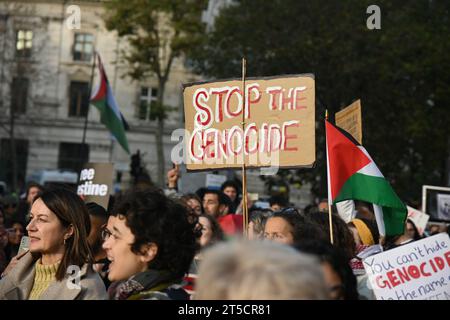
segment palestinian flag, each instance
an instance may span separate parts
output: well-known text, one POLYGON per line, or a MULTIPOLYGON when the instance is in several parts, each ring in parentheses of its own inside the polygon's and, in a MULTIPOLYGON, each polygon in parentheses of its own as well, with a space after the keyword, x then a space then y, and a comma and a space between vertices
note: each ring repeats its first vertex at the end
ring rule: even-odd
POLYGON ((328 185, 329 201, 334 204, 341 201, 348 200, 359 200, 369 202, 374 204, 374 209, 380 234, 388 236, 402 234, 404 231, 404 225, 407 215, 407 208, 394 191, 382 174, 364 147, 359 144, 352 136, 345 131, 333 125, 326 120, 327 165, 328 175, 328 185))
POLYGON ((100 112, 100 121, 109 129, 111 133, 127 153, 130 153, 128 143, 125 132, 128 126, 117 105, 107 78, 100 56, 96 54, 98 58, 98 64, 100 79, 100 83, 98 87, 92 95, 90 101, 100 112))

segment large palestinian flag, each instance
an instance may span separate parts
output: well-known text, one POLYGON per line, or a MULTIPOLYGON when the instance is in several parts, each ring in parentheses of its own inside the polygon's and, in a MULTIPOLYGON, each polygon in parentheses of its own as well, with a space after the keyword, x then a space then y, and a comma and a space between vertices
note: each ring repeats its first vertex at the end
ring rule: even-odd
POLYGON ((388 236, 402 234, 404 231, 404 226, 407 215, 407 208, 399 198, 382 174, 364 147, 359 144, 352 136, 345 131, 333 125, 326 120, 327 163, 328 177, 328 184, 329 202, 334 203, 346 200, 360 200, 373 203, 374 207, 380 234, 388 236))
POLYGON ((117 105, 107 78, 100 56, 96 54, 98 58, 98 64, 100 79, 100 83, 96 91, 92 94, 90 102, 100 111, 100 121, 104 124, 126 152, 129 153, 129 148, 127 139, 125 134, 125 130, 127 125, 117 105))

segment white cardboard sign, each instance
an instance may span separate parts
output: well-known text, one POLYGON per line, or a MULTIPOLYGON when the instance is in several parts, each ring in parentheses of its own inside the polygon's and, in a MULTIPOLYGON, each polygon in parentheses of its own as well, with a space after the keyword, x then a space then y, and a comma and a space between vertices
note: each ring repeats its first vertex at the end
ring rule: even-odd
POLYGON ((429 220, 430 216, 420 211, 409 206, 407 206, 408 214, 408 219, 411 219, 417 228, 420 235, 423 235, 425 229, 429 220))
POLYGON ((450 300, 450 239, 448 235, 444 233, 440 234, 407 244, 364 259, 363 264, 368 275, 370 283, 378 300, 450 300))

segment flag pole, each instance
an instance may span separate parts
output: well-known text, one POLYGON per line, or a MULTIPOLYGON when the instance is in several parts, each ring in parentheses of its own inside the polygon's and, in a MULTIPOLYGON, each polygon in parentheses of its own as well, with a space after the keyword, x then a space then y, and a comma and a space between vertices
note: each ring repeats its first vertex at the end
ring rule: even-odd
POLYGON ((94 51, 94 60, 92 66, 91 72, 91 76, 89 86, 88 93, 89 91, 89 98, 88 96, 89 102, 88 107, 85 119, 83 132, 82 145, 84 145, 86 140, 86 134, 87 130, 88 120, 90 101, 92 93, 92 87, 96 63, 97 54, 95 50, 94 51))
MULTIPOLYGON (((247 239, 248 235, 247 231, 248 227, 248 218, 247 195, 247 186, 246 177, 245 154, 245 145, 246 141, 243 137, 242 154, 242 185, 243 201, 242 199, 243 207, 243 227, 244 235, 247 239)), ((242 84, 243 88, 242 92, 243 98, 242 123, 242 129, 245 133, 245 115, 246 99, 245 88, 246 66, 246 60, 244 56, 242 59, 242 84)))
MULTIPOLYGON (((330 189, 331 187, 330 182, 329 165, 328 152, 328 148, 326 144, 327 165, 327 173, 328 193, 328 205, 329 221, 330 237, 330 241, 332 245, 334 244, 333 235, 332 215, 331 206, 331 194, 330 189)), ((326 108, 325 115, 325 120, 328 121, 328 111, 326 108)), ((327 141, 327 136, 326 138, 326 143, 327 141)))

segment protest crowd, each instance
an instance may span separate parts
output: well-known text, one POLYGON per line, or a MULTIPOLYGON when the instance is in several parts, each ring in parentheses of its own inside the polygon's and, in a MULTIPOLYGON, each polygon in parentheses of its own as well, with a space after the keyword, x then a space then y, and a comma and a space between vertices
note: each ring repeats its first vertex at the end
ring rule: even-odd
POLYGON ((93 202, 85 203, 76 193, 63 186, 47 188, 31 182, 22 197, 4 196, 0 201, 0 299, 30 300, 43 299, 183 300, 222 299, 226 300, 281 299, 318 299, 357 300, 376 299, 361 258, 396 248, 438 233, 449 233, 448 227, 428 227, 421 235, 412 220, 405 220, 403 234, 389 237, 380 236, 375 215, 369 203, 354 201, 350 219, 342 213, 342 207, 332 205, 332 245, 330 239, 330 223, 326 199, 301 209, 290 205, 289 199, 270 198, 270 208, 260 208, 250 199, 246 202, 248 210, 248 230, 243 230, 243 200, 239 181, 226 181, 220 190, 205 187, 185 194, 178 192, 179 166, 167 171, 167 188, 160 189, 150 184, 140 184, 125 192, 112 195, 107 209, 93 202), (28 235, 30 241, 27 249, 20 251, 21 237, 28 235))

